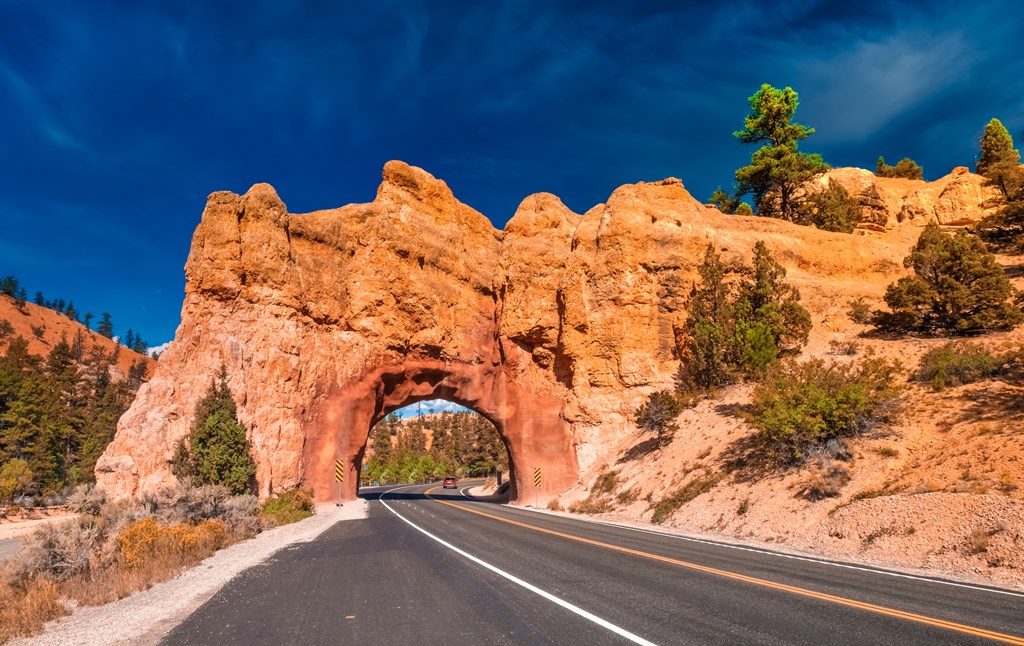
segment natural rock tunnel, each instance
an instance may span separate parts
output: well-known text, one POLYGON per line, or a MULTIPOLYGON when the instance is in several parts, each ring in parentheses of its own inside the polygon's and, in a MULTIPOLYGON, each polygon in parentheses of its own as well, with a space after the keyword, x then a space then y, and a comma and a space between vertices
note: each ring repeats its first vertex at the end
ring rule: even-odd
POLYGON ((501 232, 481 214, 456 200, 444 182, 401 162, 388 162, 374 202, 293 215, 269 185, 255 185, 243 196, 225 192, 211 194, 189 251, 181 326, 150 382, 144 385, 97 466, 97 481, 114 497, 138 494, 172 483, 171 461, 176 446, 191 430, 196 405, 223 364, 251 443, 261 497, 299 485, 311 487, 320 501, 336 496, 334 461, 346 464, 344 498, 356 495, 357 470, 371 426, 388 412, 416 401, 441 397, 477 410, 495 424, 508 446, 514 486, 534 500, 532 469, 542 468, 541 504, 601 469, 609 453, 638 440, 631 415, 649 391, 670 386, 678 361, 685 300, 709 240, 721 250, 727 262, 744 262, 756 241, 765 240, 806 294, 830 302, 820 277, 836 275, 898 274, 902 269, 883 259, 903 256, 909 236, 877 238, 828 233, 767 218, 727 216, 696 201, 676 179, 624 186, 580 217, 549 193, 528 196, 501 232))

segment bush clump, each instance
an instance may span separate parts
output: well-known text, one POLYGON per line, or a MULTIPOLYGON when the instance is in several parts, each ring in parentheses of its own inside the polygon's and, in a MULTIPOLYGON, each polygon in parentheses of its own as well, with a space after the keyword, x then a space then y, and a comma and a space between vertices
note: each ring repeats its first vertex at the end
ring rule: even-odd
POLYGON ((992 377, 1006 370, 1013 357, 1009 355, 1002 356, 993 354, 980 344, 955 341, 929 350, 922 358, 915 376, 916 381, 930 382, 933 388, 937 390, 971 383, 992 377))
POLYGON ((961 232, 954 235, 947 234, 936 224, 928 224, 911 252, 904 260, 904 266, 914 270, 914 275, 901 278, 887 288, 885 300, 891 311, 875 311, 872 321, 878 328, 899 333, 914 331, 925 332, 944 331, 960 335, 988 330, 1011 329, 1024 320, 1021 309, 1011 301, 1017 294, 992 253, 988 252, 978 237, 961 232))
POLYGON ((893 421, 899 409, 899 390, 894 381, 902 367, 897 363, 870 356, 859 362, 846 364, 830 363, 815 359, 800 363, 792 362, 777 367, 754 389, 751 422, 757 428, 755 458, 779 465, 797 463, 831 440, 870 432, 878 425, 893 421))
POLYGON ((660 445, 668 444, 678 430, 678 425, 675 420, 682 411, 683 407, 678 397, 670 391, 664 390, 649 394, 647 400, 635 412, 637 426, 641 431, 653 433, 657 438, 660 445))
POLYGON ((799 216, 797 221, 801 224, 813 224, 820 230, 847 233, 852 233, 863 218, 863 211, 859 202, 850 196, 847 190, 840 184, 833 179, 829 179, 827 188, 823 190, 808 195, 798 210, 799 216))
POLYGON ((618 485, 618 472, 604 471, 597 477, 587 497, 570 505, 569 511, 582 514, 592 514, 605 513, 613 508, 611 496, 618 485))
POLYGON ((721 480, 721 476, 706 470, 704 472, 696 475, 682 487, 667 496, 654 505, 651 522, 655 524, 661 524, 671 516, 684 505, 711 490, 721 480))
POLYGON ((184 523, 167 524, 152 518, 146 518, 130 524, 116 539, 118 547, 127 567, 132 568, 139 568, 156 561, 179 560, 186 558, 190 560, 202 560, 224 546, 226 539, 226 532, 224 522, 217 520, 205 520, 198 524, 184 523))
POLYGON ((870 306, 863 297, 859 297, 848 302, 847 316, 855 323, 860 324, 867 324, 871 322, 872 318, 872 314, 870 306))
POLYGON ((313 515, 315 510, 312 492, 301 489, 293 489, 268 500, 263 505, 261 511, 264 518, 274 525, 280 526, 300 521, 313 515))
POLYGON ((883 156, 879 156, 876 163, 876 175, 880 177, 914 179, 918 180, 923 179, 923 168, 910 158, 905 157, 894 166, 886 164, 883 156))

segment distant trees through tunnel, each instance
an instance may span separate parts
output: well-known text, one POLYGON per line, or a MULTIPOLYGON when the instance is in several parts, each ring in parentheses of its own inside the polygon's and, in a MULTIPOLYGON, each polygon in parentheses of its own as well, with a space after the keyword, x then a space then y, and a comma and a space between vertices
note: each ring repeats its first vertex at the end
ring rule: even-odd
POLYGON ((488 477, 500 472, 507 475, 509 466, 508 452, 494 425, 480 414, 461 408, 436 412, 428 401, 392 412, 370 430, 359 483, 365 486, 377 484, 406 484, 438 480, 448 476, 463 477, 488 477))

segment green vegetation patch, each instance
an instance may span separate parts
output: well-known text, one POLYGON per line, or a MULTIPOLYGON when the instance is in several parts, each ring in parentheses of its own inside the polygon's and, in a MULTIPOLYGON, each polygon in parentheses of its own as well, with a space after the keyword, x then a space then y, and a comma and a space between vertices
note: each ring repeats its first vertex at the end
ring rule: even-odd
POLYGON ((750 420, 757 429, 751 457, 759 461, 781 465, 797 463, 809 455, 812 450, 833 439, 854 436, 872 431, 877 425, 893 421, 899 410, 899 389, 894 383, 901 368, 899 364, 874 357, 868 357, 861 361, 847 364, 829 363, 817 359, 781 365, 771 372, 754 390, 750 420))
POLYGON ((696 475, 682 487, 667 496, 654 505, 651 522, 655 524, 661 524, 687 503, 708 492, 714 488, 721 479, 721 475, 706 471, 701 474, 696 475))
POLYGON ((312 492, 301 489, 293 489, 268 500, 261 506, 261 513, 263 517, 278 526, 297 522, 314 515, 314 505, 312 492))
POLYGON ((980 344, 955 341, 929 350, 922 358, 920 365, 915 375, 916 380, 930 383, 935 390, 967 384, 986 379, 1006 372, 1018 353, 1000 355, 993 354, 980 344))

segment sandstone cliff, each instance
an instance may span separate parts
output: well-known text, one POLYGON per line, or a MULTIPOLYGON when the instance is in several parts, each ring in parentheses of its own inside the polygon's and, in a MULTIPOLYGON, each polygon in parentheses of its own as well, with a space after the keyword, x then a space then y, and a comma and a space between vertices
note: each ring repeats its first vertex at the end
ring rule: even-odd
MULTIPOLYGON (((756 241, 764 240, 815 313, 815 327, 825 336, 848 296, 869 295, 904 272, 899 262, 917 237, 904 227, 885 234, 837 235, 772 219, 724 215, 697 202, 676 179, 624 186, 582 216, 572 212, 551 194, 528 196, 503 231, 496 231, 485 217, 457 200, 442 180, 400 162, 388 162, 375 201, 305 214, 292 214, 269 185, 256 185, 243 196, 223 192, 211 194, 188 256, 182 322, 152 381, 144 386, 97 467, 98 482, 114 495, 131 495, 170 482, 173 448, 189 432, 195 407, 222 363, 226 366, 242 423, 250 430, 261 496, 300 484, 314 487, 321 501, 337 495, 332 466, 340 459, 348 472, 340 494, 351 498, 369 427, 392 409, 439 396, 473 408, 495 422, 509 448, 516 487, 533 489, 533 469, 543 470, 541 497, 547 500, 574 485, 612 446, 635 433, 631 413, 650 390, 667 387, 677 366, 685 301, 708 242, 714 243, 728 262, 746 262, 756 241)), ((965 181, 957 176, 900 193, 883 180, 872 182, 890 221, 961 218, 940 207, 903 218, 934 192, 936 205, 965 181)))
POLYGON ((903 223, 912 223, 920 227, 932 221, 944 225, 954 225, 975 222, 994 211, 990 203, 996 195, 995 189, 984 186, 985 178, 972 173, 965 167, 957 167, 948 174, 934 181, 879 177, 867 170, 856 168, 834 168, 815 181, 824 188, 831 179, 839 183, 864 207, 868 220, 881 224, 885 228, 891 228, 903 223))

